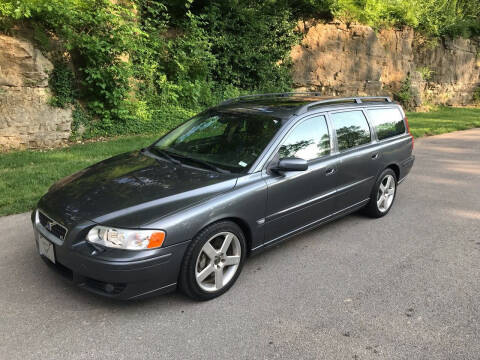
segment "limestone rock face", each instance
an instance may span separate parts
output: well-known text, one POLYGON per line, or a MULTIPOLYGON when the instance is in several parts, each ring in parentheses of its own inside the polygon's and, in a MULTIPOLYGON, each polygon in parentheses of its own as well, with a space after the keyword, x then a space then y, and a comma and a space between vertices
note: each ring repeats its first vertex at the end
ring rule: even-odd
POLYGON ((0 35, 0 86, 19 87, 25 86, 28 87, 48 87, 48 72, 52 70, 53 66, 50 61, 43 56, 41 52, 30 43, 26 41, 7 36, 0 35))
POLYGON ((423 99, 435 103, 451 105, 466 105, 472 102, 473 94, 474 90, 480 85, 480 39, 469 39, 457 38, 455 39, 444 39, 442 43, 438 46, 433 48, 429 47, 416 47, 414 53, 415 63, 421 66, 426 66, 432 70, 431 80, 426 83, 423 88, 423 99))
POLYGON ((473 92, 480 84, 480 43, 478 39, 463 39, 445 40, 434 46, 420 46, 416 40, 413 29, 375 31, 370 27, 362 25, 346 25, 340 22, 333 22, 328 24, 309 22, 301 22, 299 26, 304 35, 302 43, 293 48, 291 54, 294 63, 293 70, 294 85, 298 90, 319 91, 327 95, 341 96, 356 95, 391 95, 400 88, 402 81, 410 74, 417 105, 426 102, 434 104, 465 105, 472 102, 473 92), (422 67, 432 73, 429 79, 423 79, 419 71, 422 67))
POLYGON ((28 41, 0 34, 0 151, 9 149, 54 147, 60 145, 66 141, 70 135, 71 119, 71 109, 63 109, 51 107, 48 103, 50 95, 48 87, 48 76, 53 67, 52 63, 37 49, 28 41))

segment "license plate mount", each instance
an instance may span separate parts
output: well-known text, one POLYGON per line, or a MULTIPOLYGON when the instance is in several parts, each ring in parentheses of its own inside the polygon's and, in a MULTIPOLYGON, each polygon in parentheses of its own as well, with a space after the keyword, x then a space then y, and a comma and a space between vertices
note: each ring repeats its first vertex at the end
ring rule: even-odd
POLYGON ((40 234, 39 233, 38 240, 38 250, 40 255, 46 258, 55 264, 56 263, 55 256, 55 249, 54 244, 40 234))

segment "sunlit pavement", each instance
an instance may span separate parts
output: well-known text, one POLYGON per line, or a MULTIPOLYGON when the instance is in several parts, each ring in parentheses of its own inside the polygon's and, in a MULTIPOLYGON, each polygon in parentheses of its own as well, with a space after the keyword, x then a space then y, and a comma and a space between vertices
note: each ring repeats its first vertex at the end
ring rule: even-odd
POLYGON ((480 349, 480 129, 421 139, 415 145, 416 163, 409 177, 400 187, 394 207, 387 217, 375 221, 355 214, 292 239, 249 260, 235 286, 223 296, 210 302, 196 303, 177 293, 143 301, 124 303, 104 299, 77 289, 46 266, 35 252, 29 214, 0 218, 0 359, 252 359, 257 358, 308 359, 479 359, 480 349))

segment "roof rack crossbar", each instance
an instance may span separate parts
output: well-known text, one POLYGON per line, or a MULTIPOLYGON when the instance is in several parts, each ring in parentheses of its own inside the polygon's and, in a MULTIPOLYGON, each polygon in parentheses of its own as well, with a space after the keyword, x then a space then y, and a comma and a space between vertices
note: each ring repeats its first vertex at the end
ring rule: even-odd
POLYGON ((335 98, 322 100, 307 104, 303 106, 296 111, 296 115, 300 115, 306 112, 310 109, 317 106, 322 105, 332 104, 339 103, 346 103, 351 102, 356 104, 360 104, 366 101, 382 101, 390 103, 392 102, 391 98, 387 96, 365 96, 363 97, 357 97, 335 98))
POLYGON ((224 101, 220 103, 220 105, 224 105, 232 103, 238 101, 248 99, 252 99, 266 97, 270 97, 303 96, 307 95, 312 96, 321 96, 323 95, 319 92, 287 92, 283 93, 274 93, 260 94, 246 95, 238 97, 225 100, 224 101))

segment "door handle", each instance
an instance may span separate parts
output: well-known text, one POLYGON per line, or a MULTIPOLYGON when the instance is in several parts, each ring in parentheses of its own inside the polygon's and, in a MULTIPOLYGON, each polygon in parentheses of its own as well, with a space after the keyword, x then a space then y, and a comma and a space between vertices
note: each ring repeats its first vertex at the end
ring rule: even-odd
POLYGON ((372 160, 375 160, 379 158, 379 153, 375 153, 371 155, 372 160))
POLYGON ((327 169, 325 173, 326 173, 326 176, 333 175, 336 171, 336 169, 334 168, 330 168, 328 169, 327 169))

